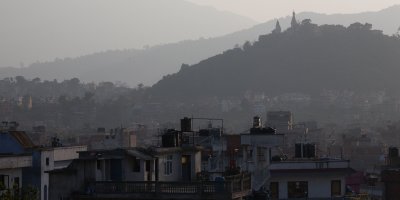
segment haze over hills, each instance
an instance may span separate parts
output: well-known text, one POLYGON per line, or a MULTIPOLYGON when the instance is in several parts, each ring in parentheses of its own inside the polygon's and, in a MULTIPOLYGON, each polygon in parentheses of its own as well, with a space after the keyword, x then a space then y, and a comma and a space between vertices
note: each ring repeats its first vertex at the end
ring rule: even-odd
POLYGON ((227 34, 257 24, 254 20, 228 12, 217 10, 211 7, 197 5, 183 0, 170 0, 166 1, 152 0, 120 0, 116 1, 100 0, 74 0, 64 1, 42 0, 33 1, 3 0, 0 7, 0 16, 1 32, 0 43, 0 67, 9 66, 18 66, 23 61, 26 66, 34 62, 52 60, 57 57, 61 58, 68 57, 75 57, 104 50, 114 49, 141 48, 146 45, 153 45, 170 43, 188 39, 196 39, 202 37, 213 37, 227 34))
MULTIPOLYGON (((79 57, 71 59, 60 59, 53 62, 41 63, 36 63, 26 68, 21 69, 11 68, 4 68, 0 69, 0 78, 22 75, 28 78, 33 78, 38 77, 51 80, 55 78, 60 80, 75 77, 87 82, 92 81, 101 81, 124 82, 132 86, 142 83, 146 85, 151 85, 159 80, 165 75, 177 72, 180 68, 182 63, 191 64, 196 64, 202 60, 231 48, 236 44, 242 45, 245 41, 253 41, 257 40, 258 36, 271 32, 275 25, 276 20, 272 20, 247 29, 232 33, 224 36, 212 38, 196 40, 190 40, 163 45, 154 46, 147 49, 139 50, 132 49, 126 50, 108 51, 79 57)), ((400 6, 394 6, 378 12, 370 12, 355 14, 345 14, 327 15, 307 12, 296 15, 299 20, 308 18, 317 24, 341 24, 346 26, 357 21, 363 23, 367 22, 372 24, 375 29, 380 29, 386 34, 391 35, 395 33, 400 25, 394 19, 400 19, 400 6)), ((282 29, 288 28, 292 17, 288 16, 279 19, 282 29)))
POLYGON ((247 43, 241 48, 235 48, 191 66, 183 66, 178 73, 166 76, 150 89, 151 96, 172 99, 192 99, 218 96, 223 97, 241 97, 248 91, 273 95, 279 95, 287 93, 296 93, 310 95, 318 95, 325 90, 336 91, 349 91, 364 94, 380 91, 385 91, 391 94, 398 94, 400 67, 400 36, 388 36, 377 30, 373 30, 371 24, 356 23, 346 27, 339 25, 320 25, 312 24, 310 20, 304 20, 299 24, 295 24, 284 32, 276 31, 271 34, 260 36, 260 40, 253 44, 247 43))

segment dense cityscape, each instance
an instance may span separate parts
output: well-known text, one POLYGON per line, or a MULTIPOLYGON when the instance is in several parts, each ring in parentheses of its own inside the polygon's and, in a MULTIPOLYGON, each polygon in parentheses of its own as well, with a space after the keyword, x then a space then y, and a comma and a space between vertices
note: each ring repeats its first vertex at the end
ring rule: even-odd
MULTIPOLYGON (((111 200, 146 199, 269 200, 303 199, 394 200, 400 199, 400 93, 398 76, 400 72, 400 24, 395 23, 400 11, 400 6, 394 6, 378 11, 353 14, 329 15, 293 11, 290 16, 272 19, 260 25, 233 13, 222 12, 182 0, 174 0, 172 7, 184 2, 182 6, 209 14, 213 22, 223 24, 237 19, 238 24, 228 26, 226 35, 144 47, 140 49, 112 50, 83 56, 33 63, 26 67, 0 66, 0 200, 111 200)), ((216 30, 219 25, 209 24, 216 30)))

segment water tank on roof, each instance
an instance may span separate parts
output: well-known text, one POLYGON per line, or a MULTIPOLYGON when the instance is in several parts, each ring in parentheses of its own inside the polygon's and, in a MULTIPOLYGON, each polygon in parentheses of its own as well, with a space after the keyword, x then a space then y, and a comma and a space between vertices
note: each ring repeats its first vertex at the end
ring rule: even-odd
POLYGON ((253 116, 253 128, 261 128, 262 124, 261 123, 261 118, 259 116, 255 116, 254 118, 253 116))
POLYGON ((191 123, 191 119, 186 117, 182 119, 181 120, 181 131, 184 132, 191 132, 192 130, 191 123))

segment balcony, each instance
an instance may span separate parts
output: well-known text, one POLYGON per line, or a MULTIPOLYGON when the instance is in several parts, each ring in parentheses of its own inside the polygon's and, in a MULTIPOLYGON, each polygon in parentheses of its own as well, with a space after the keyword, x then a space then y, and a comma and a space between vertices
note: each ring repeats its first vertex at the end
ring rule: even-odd
POLYGON ((103 199, 211 199, 234 199, 243 197, 249 194, 251 190, 251 179, 249 174, 243 174, 234 176, 226 177, 224 181, 219 182, 215 181, 183 182, 165 182, 149 181, 115 182, 92 182, 86 191, 86 194, 76 194, 74 199, 88 199, 92 200, 103 199))

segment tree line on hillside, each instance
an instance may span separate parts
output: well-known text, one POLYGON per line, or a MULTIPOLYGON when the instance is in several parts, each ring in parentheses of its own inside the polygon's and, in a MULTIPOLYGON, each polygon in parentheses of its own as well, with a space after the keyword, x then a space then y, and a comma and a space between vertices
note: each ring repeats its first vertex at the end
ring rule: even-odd
POLYGON ((398 76, 400 72, 400 40, 398 35, 389 36, 384 34, 379 30, 373 30, 371 24, 354 23, 347 27, 339 25, 314 25, 309 18, 298 22, 293 14, 292 26, 285 31, 281 31, 278 22, 275 30, 270 34, 260 36, 258 41, 253 43, 247 42, 242 46, 228 50, 221 54, 209 58, 191 66, 183 65, 178 73, 167 75, 149 90, 152 95, 161 99, 194 99, 213 96, 241 96, 248 90, 273 95, 288 93, 303 93, 309 95, 317 95, 324 90, 336 90, 341 91, 346 90, 364 93, 383 90, 397 95, 397 88, 400 83, 398 76))
POLYGON ((15 120, 28 127, 33 127, 35 122, 51 122, 51 127, 68 127, 81 128, 84 126, 111 126, 116 124, 120 124, 130 118, 132 114, 130 109, 137 103, 142 101, 146 88, 141 83, 135 88, 130 88, 123 85, 115 84, 110 82, 92 83, 84 83, 76 78, 65 80, 60 82, 56 80, 50 81, 43 81, 38 78, 30 80, 20 76, 0 79, 0 118, 3 120, 15 120))

